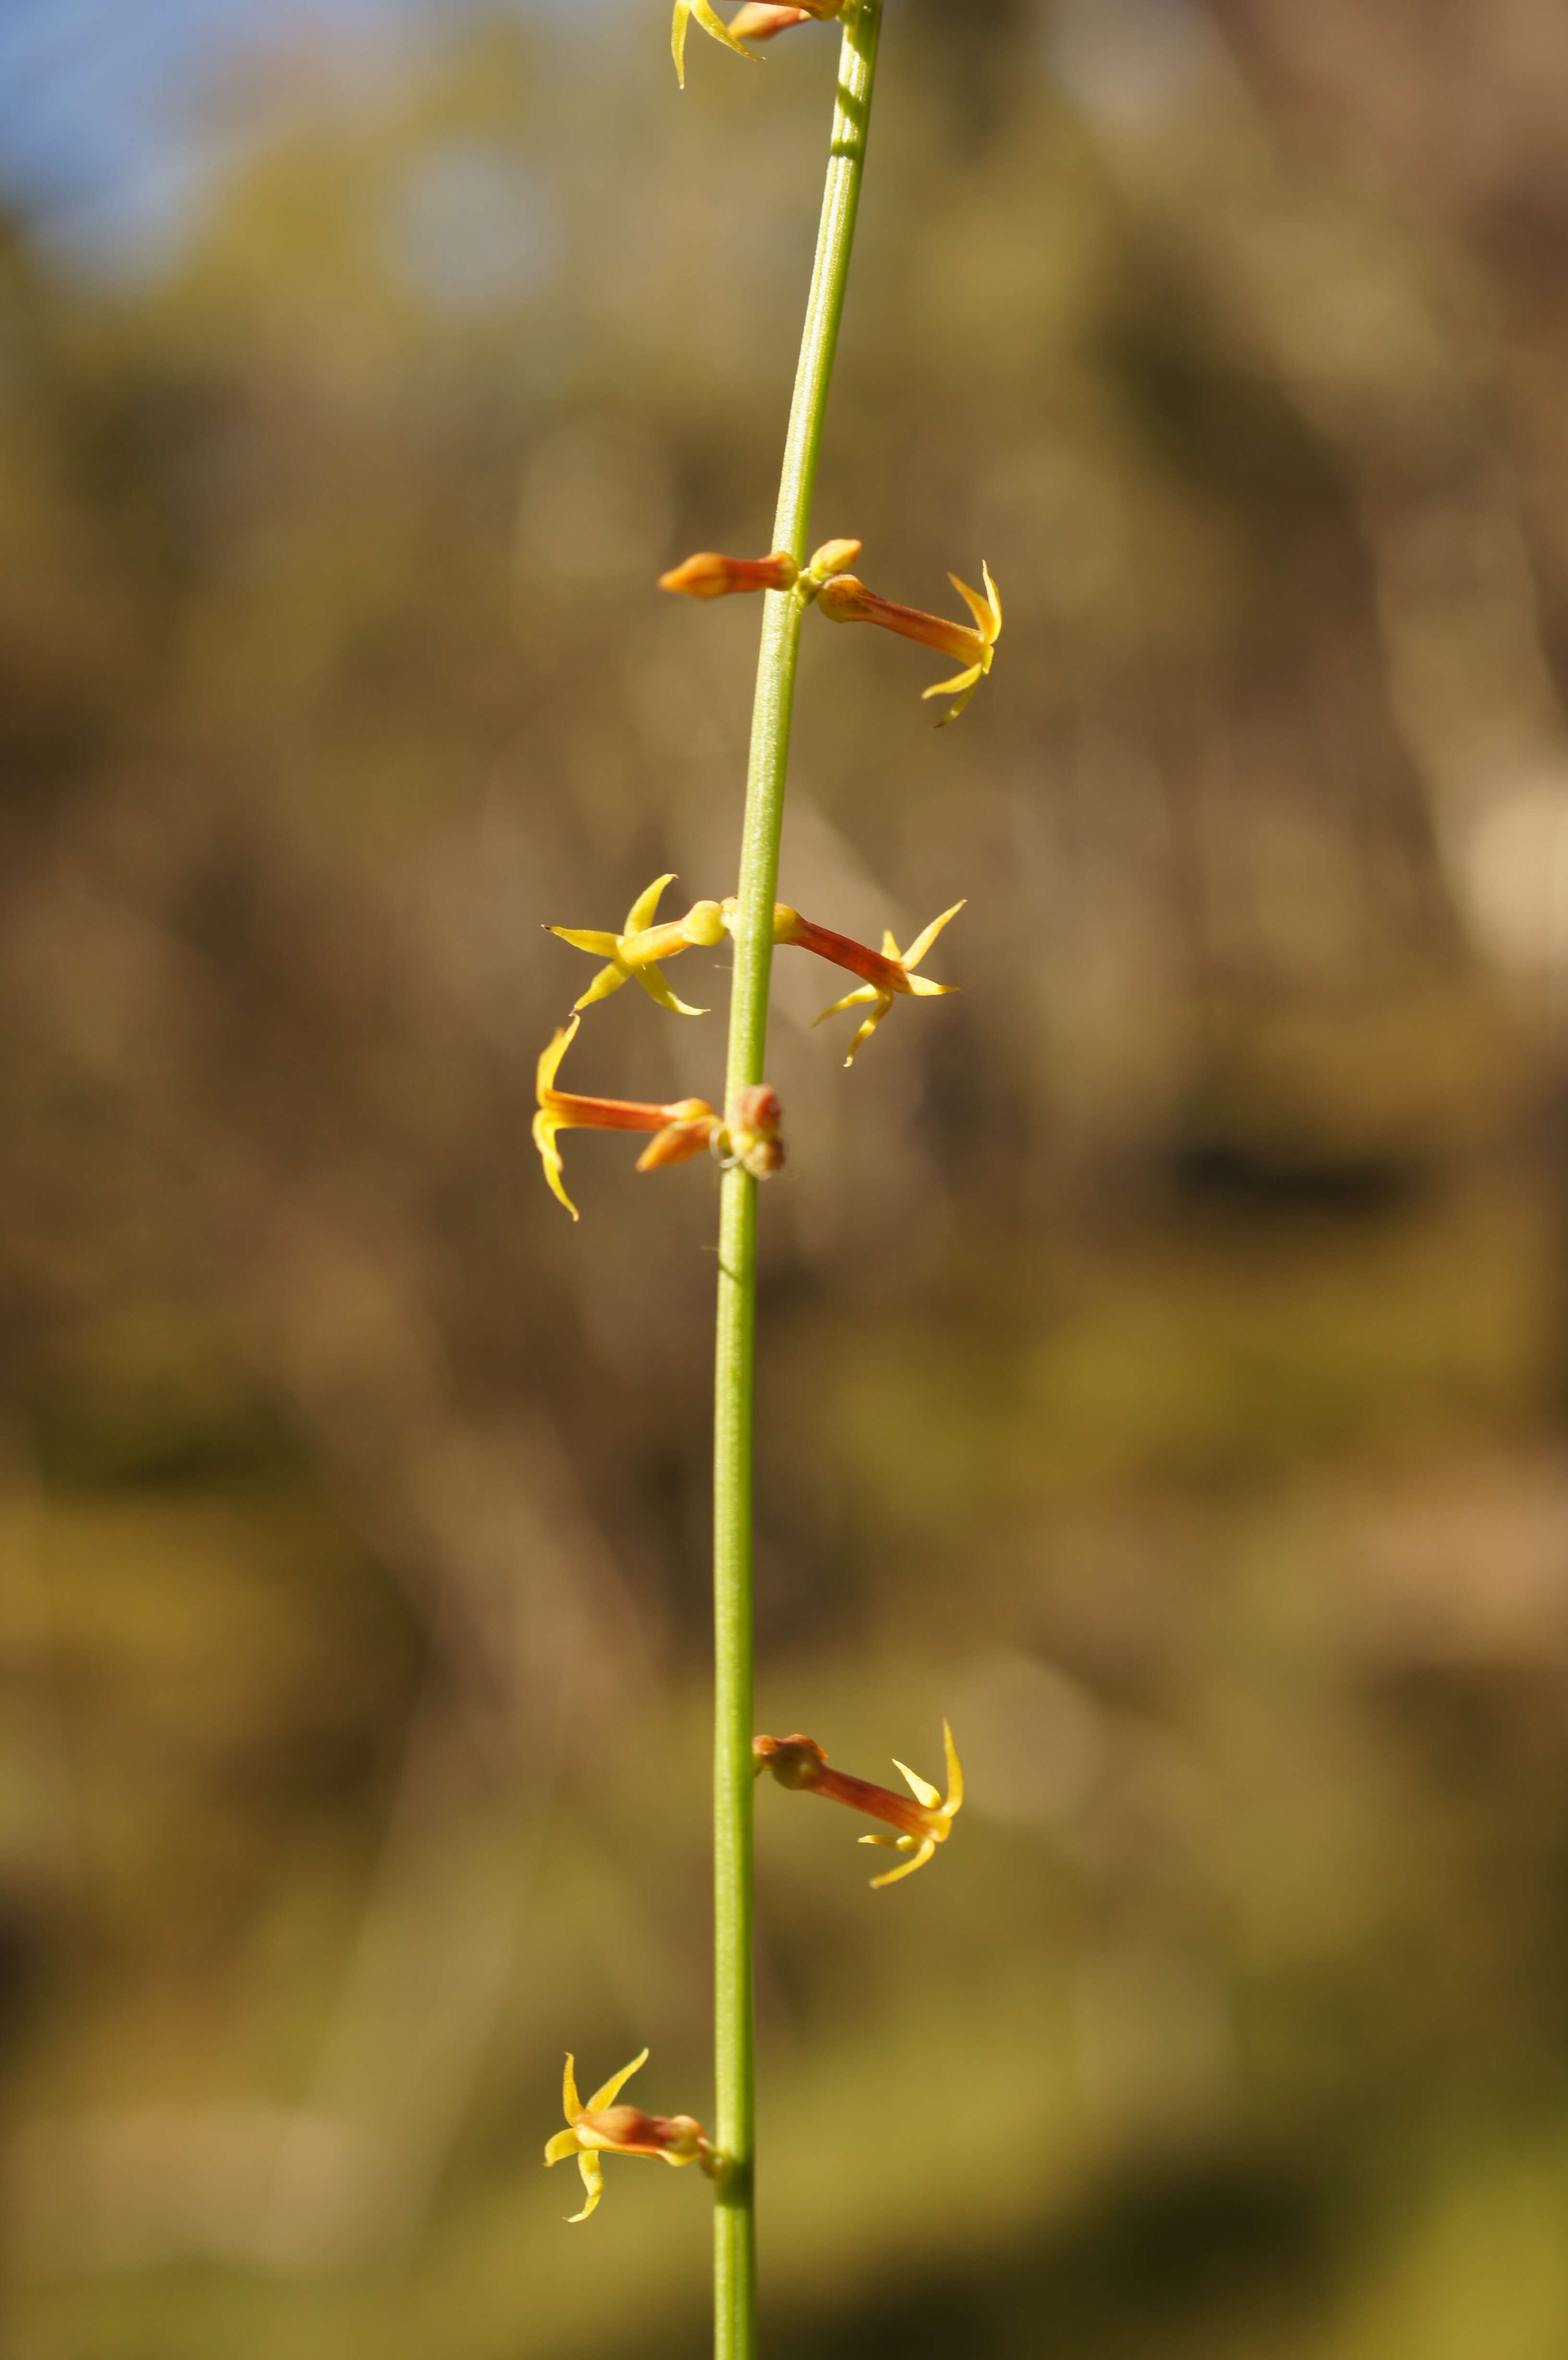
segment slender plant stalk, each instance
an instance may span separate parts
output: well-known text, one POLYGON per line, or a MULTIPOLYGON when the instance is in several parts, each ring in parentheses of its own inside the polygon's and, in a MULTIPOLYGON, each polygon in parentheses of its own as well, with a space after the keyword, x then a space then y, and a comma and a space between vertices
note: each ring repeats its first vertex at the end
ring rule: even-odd
MULTIPOLYGON (((753 1688, 752 1480, 757 1261, 757 1181, 737 1166, 723 1180, 716 1335, 714 1456, 715 1757, 714 1803, 716 2144, 729 2165, 718 2184, 715 2217, 715 2360, 756 2360, 757 2333, 752 1938, 753 1688)), ((811 507, 855 224, 883 0, 859 0, 846 16, 822 219, 783 462, 773 546, 805 564, 811 507)), ((726 1076, 726 1099, 763 1080, 773 927, 791 716, 803 600, 797 592, 767 594, 748 763, 726 1076)))

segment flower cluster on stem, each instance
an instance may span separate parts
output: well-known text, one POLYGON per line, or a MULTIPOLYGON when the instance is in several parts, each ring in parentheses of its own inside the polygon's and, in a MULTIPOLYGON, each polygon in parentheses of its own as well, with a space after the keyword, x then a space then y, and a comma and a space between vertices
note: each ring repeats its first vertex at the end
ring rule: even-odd
POLYGON ((829 619, 838 622, 868 622, 944 654, 964 666, 960 674, 923 690, 924 700, 950 695, 954 699, 939 727, 964 711, 981 678, 989 673, 1003 620, 999 594, 986 564, 982 564, 984 592, 976 592, 953 573, 948 577, 971 611, 973 624, 964 624, 882 597, 848 571, 863 545, 858 540, 842 539, 822 545, 801 572, 787 552, 758 560, 735 559, 710 551, 697 553, 660 577, 659 587, 704 599, 766 589, 792 590, 803 604, 815 603, 829 619))
POLYGON ((951 576, 971 618, 961 622, 882 597, 851 571, 862 553, 858 539, 832 538, 807 556, 811 507, 862 179, 883 0, 748 0, 725 23, 710 0, 675 0, 670 45, 682 83, 690 25, 736 54, 809 21, 840 20, 843 38, 823 205, 769 552, 750 559, 702 550, 659 577, 662 589, 702 601, 738 594, 762 596, 763 623, 736 891, 695 901, 680 918, 658 919, 668 874, 638 894, 620 929, 549 928, 597 962, 592 978, 539 1059, 533 1134, 550 1189, 576 1218, 564 1185, 559 1134, 574 1128, 647 1134, 639 1171, 691 1161, 706 1149, 722 1167, 715 1336, 713 1533, 714 2136, 691 2115, 653 2116, 619 2099, 648 2050, 581 2103, 569 2055, 563 2083, 564 2126, 546 2145, 546 2164, 576 2158, 586 2194, 579 2223, 599 2203, 606 2154, 698 2164, 713 2181, 715 2360, 757 2360, 752 1921, 753 1786, 764 1769, 785 1789, 820 1795, 877 1823, 861 1841, 891 1848, 900 1858, 871 1882, 883 1888, 914 1874, 949 1838, 964 1798, 962 1766, 945 1721, 946 1794, 899 1763, 908 1795, 835 1769, 812 1738, 752 1735, 752 1470, 757 1254, 757 1185, 785 1162, 779 1098, 764 1078, 769 970, 776 948, 800 949, 848 973, 855 986, 822 1014, 864 1011, 846 1065, 900 998, 939 997, 954 989, 919 972, 939 934, 964 905, 955 901, 902 953, 889 931, 877 948, 838 932, 778 898, 780 833, 797 659, 803 619, 814 606, 832 622, 868 622, 957 662, 960 672, 923 692, 959 714, 993 666, 1003 611, 987 566, 981 593, 951 576), (676 996, 664 972, 670 959, 729 942, 735 953, 724 1104, 588 1096, 561 1087, 560 1070, 587 1012, 633 980, 666 1012, 690 1018, 704 1012, 676 996))
MULTIPOLYGON (((632 907, 624 934, 550 925, 546 931, 606 962, 574 1005, 579 1012, 636 978, 663 1007, 688 1016, 704 1013, 676 998, 661 975, 659 964, 690 947, 712 946, 735 927, 739 907, 737 897, 699 901, 680 919, 654 925, 650 919, 665 886, 674 880, 668 876, 656 880, 632 907)), ((938 983, 915 972, 942 928, 965 906, 960 900, 928 925, 907 952, 900 954, 890 932, 885 931, 880 951, 806 918, 789 904, 775 902, 772 936, 775 945, 799 947, 862 978, 861 987, 823 1010, 817 1022, 857 1005, 872 1009, 852 1041, 844 1064, 852 1065, 857 1049, 875 1031, 897 997, 943 997, 959 988, 938 983)))

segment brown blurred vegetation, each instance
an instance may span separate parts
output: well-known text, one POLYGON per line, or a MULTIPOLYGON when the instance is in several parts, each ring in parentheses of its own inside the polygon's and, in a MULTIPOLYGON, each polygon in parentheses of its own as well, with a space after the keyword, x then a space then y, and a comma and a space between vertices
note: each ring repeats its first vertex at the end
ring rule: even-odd
MULTIPOLYGON (((889 2, 885 80, 816 521, 863 537, 870 582, 921 604, 987 557, 1007 604, 996 672, 957 728, 931 733, 921 658, 871 633, 807 633, 783 891, 829 925, 901 938, 967 894, 930 968, 965 996, 898 1009, 849 1076, 822 977, 780 955, 774 1061, 792 1161, 768 1196, 759 1485, 763 1726, 811 1729, 847 1767, 933 1766, 949 1710, 973 1781, 960 1838, 920 1879, 874 1897, 837 1815, 758 1797, 768 2349, 1126 2360, 1556 2360, 1568 2343, 1568 1557, 1561 1043, 1568 936, 1568 25, 1556 0, 1220 1, 889 2)), ((695 546, 764 549, 830 102, 831 35, 805 32, 750 71, 701 42, 679 102, 658 5, 550 37, 478 21, 375 72, 302 56, 231 89, 241 158, 166 277, 93 291, 11 224, 0 290, 0 1225, 5 2249, 18 2360, 690 2353, 703 2344, 707 2212, 696 2182, 624 2165, 590 2230, 538 2167, 568 2045, 593 2081, 649 2040, 646 2103, 706 2109, 705 1558, 713 1178, 704 1165, 637 1180, 624 1142, 568 1138, 577 1230, 545 1193, 528 1139, 534 1056, 589 971, 540 924, 609 925, 664 868, 691 897, 731 890, 757 612, 657 599, 657 571, 695 546)), ((681 1025, 624 992, 573 1050, 578 1087, 713 1093, 723 1017, 681 1025)), ((722 961, 690 954, 675 980, 723 1010, 722 961)))

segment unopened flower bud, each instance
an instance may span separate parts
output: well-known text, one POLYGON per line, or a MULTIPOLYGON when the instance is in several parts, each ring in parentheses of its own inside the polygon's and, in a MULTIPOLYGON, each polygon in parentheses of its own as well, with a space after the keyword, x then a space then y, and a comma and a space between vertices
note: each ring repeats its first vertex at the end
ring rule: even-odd
POLYGON ((737 1164, 759 1180, 774 1175, 786 1162, 786 1149, 779 1132, 783 1115, 777 1094, 769 1086, 750 1086, 735 1094, 724 1126, 713 1133, 713 1151, 728 1168, 737 1164))
POLYGON ((773 0, 748 0, 731 20, 731 30, 740 38, 765 40, 811 18, 811 12, 800 5, 773 5, 773 0))
POLYGON ((735 559, 713 552, 701 552, 659 577, 659 587, 705 600, 727 595, 772 590, 787 590, 794 585, 799 571, 794 558, 787 552, 779 552, 760 560, 735 559))
POLYGON ((811 555, 806 570, 806 580, 815 587, 832 577, 844 574, 859 554, 863 544, 857 538, 839 538, 823 542, 811 555))
POLYGON ((776 1092, 768 1085, 747 1087, 737 1093, 732 1105, 730 1120, 748 1131, 765 1135, 776 1135, 782 1119, 780 1103, 776 1092))
POLYGON ((800 0, 800 5, 777 5, 777 0, 749 0, 730 21, 730 30, 736 38, 764 40, 805 21, 829 19, 842 13, 842 0, 800 0))
POLYGON ((689 1100, 665 1110, 677 1117, 658 1131, 637 1160, 637 1170, 643 1172, 668 1167, 689 1159, 703 1151, 719 1134, 713 1113, 700 1101, 689 1100))

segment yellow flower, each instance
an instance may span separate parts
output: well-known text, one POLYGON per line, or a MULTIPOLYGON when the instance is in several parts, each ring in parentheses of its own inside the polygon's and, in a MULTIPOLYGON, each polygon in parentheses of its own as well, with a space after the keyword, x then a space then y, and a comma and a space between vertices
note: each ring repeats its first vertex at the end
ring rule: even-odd
POLYGON ((822 585, 816 600, 822 611, 835 621, 868 621, 961 660, 966 668, 954 678, 933 685, 922 693, 925 699, 952 694, 955 699, 939 727, 955 717, 965 706, 980 679, 991 670, 995 646, 1003 626, 998 591, 983 563, 984 596, 953 574, 949 577, 975 617, 973 628, 882 598, 850 574, 840 574, 822 585))
MULTIPOLYGON (((671 880, 657 880, 633 908, 624 934, 552 926, 546 929, 560 938, 608 962, 574 1006, 578 1012, 611 993, 634 976, 661 1005, 682 1014, 701 1014, 673 995, 655 963, 692 946, 712 946, 735 926, 738 912, 736 897, 696 902, 682 919, 656 926, 646 923, 664 886, 671 880)), ((942 996, 955 989, 914 973, 939 933, 965 904, 961 900, 925 929, 907 954, 900 954, 891 933, 885 932, 880 952, 809 920, 786 903, 775 903, 774 944, 801 947, 863 978, 863 987, 825 1009, 817 1022, 855 1005, 868 1005, 872 1011, 852 1039, 844 1065, 852 1065, 858 1049, 877 1027, 898 996, 942 996)))
POLYGON ((570 2219, 573 2224, 587 2219, 597 2206, 603 2191, 602 2152, 659 2158, 677 2168, 697 2161, 711 2176, 716 2165, 702 2126, 691 2116, 660 2117, 647 2114, 632 2105, 615 2103, 621 2087, 646 2061, 650 2051, 646 2048, 634 2060, 607 2080, 583 2107, 575 2088, 573 2056, 567 2054, 563 2080, 563 2108, 568 2127, 553 2136, 546 2144, 543 2158, 548 2168, 575 2153, 587 2198, 581 2212, 570 2219))
POLYGON ((675 0, 671 38, 672 52, 681 86, 684 88, 684 54, 688 20, 692 17, 706 33, 741 56, 756 60, 755 53, 746 49, 719 16, 708 0, 675 0))
POLYGON ((825 1009, 816 1022, 857 1005, 870 1005, 871 1011, 852 1039, 844 1064, 851 1066, 859 1047, 874 1032, 890 1009, 895 996, 942 996, 955 989, 913 973, 941 931, 965 904, 961 901, 934 920, 902 956, 890 932, 885 932, 881 953, 804 919, 786 905, 775 904, 775 942, 805 948, 866 978, 861 987, 825 1009))
POLYGON ((777 1095, 766 1085, 738 1091, 726 1119, 722 1120, 708 1102, 693 1098, 668 1103, 629 1101, 563 1092, 555 1088, 555 1075, 580 1026, 581 1017, 574 1014, 569 1026, 558 1030, 537 1063, 538 1109, 531 1129, 550 1187, 576 1220, 579 1213, 565 1192, 556 1134, 564 1128, 583 1127, 655 1133, 637 1163, 640 1173, 688 1160, 708 1147, 726 1166, 738 1164, 758 1180, 771 1175, 785 1163, 785 1147, 779 1134, 781 1112, 777 1095))
POLYGON ((682 1161, 709 1146, 720 1126, 720 1118, 707 1102, 693 1098, 665 1104, 593 1098, 558 1091, 553 1086, 556 1073, 581 1024, 576 1014, 567 1028, 558 1029, 537 1064, 537 1091, 539 1106, 531 1129, 550 1187, 576 1220, 579 1213, 564 1190, 561 1156, 555 1142, 559 1131, 575 1126, 656 1133, 638 1162, 639 1171, 682 1161))
POLYGON ((860 1839, 861 1843, 887 1846, 914 1855, 870 1882, 875 1889, 887 1885, 915 1872, 931 1859, 937 1845, 946 1841, 964 1798, 963 1773, 948 1722, 942 1721, 948 1784, 946 1797, 897 1758, 895 1764, 916 1798, 912 1803, 895 1790, 831 1769, 817 1742, 799 1733, 784 1740, 758 1734, 752 1742, 757 1772, 766 1768, 787 1788, 817 1793, 893 1826, 897 1835, 869 1834, 860 1839))
POLYGON ((654 880, 630 907, 623 934, 551 926, 545 928, 569 944, 608 961, 573 1006, 578 1012, 612 994, 633 976, 657 1003, 672 1012, 693 1016, 708 1012, 679 1000, 665 981, 657 962, 691 946, 713 946, 724 938, 726 923, 719 903, 700 901, 679 921, 654 926, 652 920, 663 890, 675 879, 672 871, 654 880))
POLYGON ((744 48, 740 36, 764 39, 806 19, 828 20, 842 15, 847 0, 798 0, 798 5, 772 5, 772 0, 748 0, 726 27, 706 0, 676 0, 672 31, 672 50, 680 81, 684 87, 683 60, 688 17, 694 17, 702 29, 741 55, 752 58, 753 53, 744 48))

